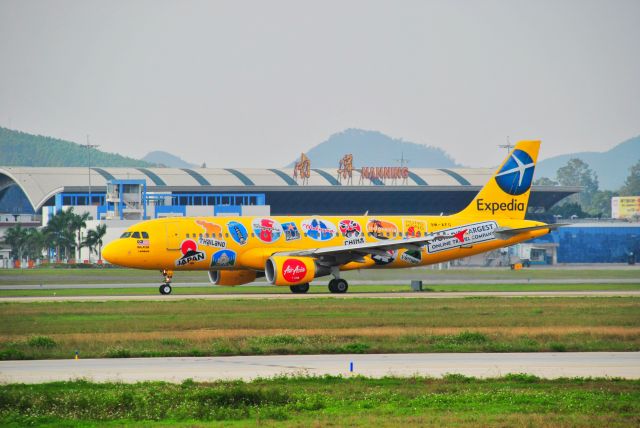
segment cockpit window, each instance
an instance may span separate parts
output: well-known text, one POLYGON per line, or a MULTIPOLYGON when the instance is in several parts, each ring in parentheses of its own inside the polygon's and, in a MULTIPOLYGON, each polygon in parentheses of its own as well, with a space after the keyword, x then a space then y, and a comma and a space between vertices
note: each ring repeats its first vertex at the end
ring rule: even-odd
POLYGON ((142 233, 141 231, 141 234, 143 239, 147 239, 149 238, 149 234, 148 233, 143 231, 142 233))
POLYGON ((122 238, 129 238, 131 236, 131 232, 125 232, 119 237, 122 238))
POLYGON ((139 239, 140 238, 140 234, 139 232, 135 232, 130 236, 135 239, 139 239))

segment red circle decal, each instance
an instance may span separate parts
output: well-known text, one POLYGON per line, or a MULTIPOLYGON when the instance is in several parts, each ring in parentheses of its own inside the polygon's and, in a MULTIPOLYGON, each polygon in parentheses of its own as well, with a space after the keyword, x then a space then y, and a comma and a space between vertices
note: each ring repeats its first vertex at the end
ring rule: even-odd
POLYGON ((183 255, 185 255, 190 251, 196 252, 197 248, 197 244, 192 240, 186 240, 182 243, 181 247, 181 251, 183 255))
POLYGON ((288 282, 292 283, 299 282, 306 275, 307 271, 306 265, 302 261, 295 259, 286 259, 282 266, 282 275, 284 279, 288 282))

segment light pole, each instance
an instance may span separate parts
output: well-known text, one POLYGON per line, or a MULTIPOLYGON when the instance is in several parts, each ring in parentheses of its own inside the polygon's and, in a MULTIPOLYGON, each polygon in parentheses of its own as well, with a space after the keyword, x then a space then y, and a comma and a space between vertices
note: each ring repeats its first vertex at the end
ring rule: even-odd
POLYGON ((95 145, 90 144, 89 139, 90 138, 88 134, 87 133, 86 139, 87 141, 84 147, 86 147, 88 151, 88 174, 89 194, 89 198, 88 205, 92 206, 92 198, 91 177, 91 149, 92 149, 100 147, 101 146, 93 144, 95 145))

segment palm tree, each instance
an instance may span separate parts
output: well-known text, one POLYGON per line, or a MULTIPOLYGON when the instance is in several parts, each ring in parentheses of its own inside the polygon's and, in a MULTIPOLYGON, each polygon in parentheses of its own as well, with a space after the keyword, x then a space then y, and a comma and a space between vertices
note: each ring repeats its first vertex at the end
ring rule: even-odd
POLYGON ((46 246, 46 235, 43 231, 33 228, 28 229, 25 237, 25 252, 28 258, 32 260, 36 261, 42 258, 42 254, 43 250, 46 246))
POLYGON ((28 230, 24 228, 19 224, 6 230, 5 235, 3 240, 5 244, 9 245, 11 249, 11 253, 14 260, 22 261, 24 254, 26 250, 27 238, 28 230))
POLYGON ((64 255, 67 259, 75 245, 75 230, 71 227, 72 219, 76 216, 73 212, 73 207, 71 207, 66 210, 59 211, 53 216, 49 220, 45 230, 49 238, 50 245, 55 248, 56 258, 62 259, 61 255, 64 249, 64 255))
POLYGON ((96 253, 95 248, 97 245, 98 249, 97 253, 98 255, 98 259, 101 260, 101 251, 103 243, 103 238, 106 233, 106 224, 99 224, 95 230, 88 230, 86 238, 83 242, 83 245, 89 247, 91 253, 96 253))
MULTIPOLYGON (((78 252, 78 258, 80 258, 80 250, 82 247, 81 233, 81 229, 86 228, 86 221, 89 220, 90 215, 87 211, 81 215, 75 214, 71 210, 69 220, 69 225, 72 230, 77 233, 77 240, 76 240, 78 252)), ((72 210, 72 208, 69 209, 72 210)))
POLYGON ((101 224, 96 227, 95 234, 95 241, 98 246, 98 259, 101 260, 101 252, 103 244, 103 239, 106 233, 107 228, 106 224, 101 224))

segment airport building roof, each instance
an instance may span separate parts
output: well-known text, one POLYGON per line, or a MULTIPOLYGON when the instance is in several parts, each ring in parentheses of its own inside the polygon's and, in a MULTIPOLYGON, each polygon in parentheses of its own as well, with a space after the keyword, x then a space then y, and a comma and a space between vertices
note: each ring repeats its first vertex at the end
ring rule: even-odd
MULTIPOLYGON (((324 191, 419 190, 476 191, 490 179, 494 169, 436 169, 430 168, 410 169, 407 179, 385 180, 364 178, 360 170, 354 169, 351 183, 339 182, 337 169, 311 169, 308 181, 304 183, 293 178, 293 169, 276 169, 148 168, 136 168, 94 167, 90 169, 77 167, 0 167, 0 192, 13 185, 18 185, 36 211, 40 208, 57 193, 86 190, 90 185, 96 192, 103 191, 110 180, 146 180, 148 191, 174 191, 194 192, 247 191, 254 192, 270 190, 324 191)), ((556 187, 547 187, 541 189, 563 195, 555 200, 577 192, 580 188, 556 187)))

